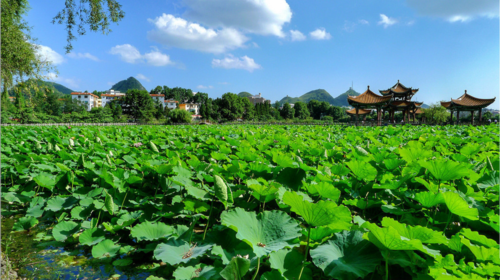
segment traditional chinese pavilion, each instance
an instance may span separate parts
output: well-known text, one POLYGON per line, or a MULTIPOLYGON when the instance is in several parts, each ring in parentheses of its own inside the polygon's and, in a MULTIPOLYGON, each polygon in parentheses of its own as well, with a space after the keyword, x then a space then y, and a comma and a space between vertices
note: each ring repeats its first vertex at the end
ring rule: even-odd
POLYGON ((382 113, 382 108, 388 105, 392 98, 392 96, 381 96, 372 92, 369 86, 365 92, 358 96, 347 96, 348 102, 354 109, 345 112, 349 114, 355 115, 356 119, 356 125, 358 122, 358 115, 365 115, 369 113, 367 113, 368 109, 377 109, 377 120, 379 125, 380 125, 382 113))
POLYGON ((389 96, 391 99, 388 105, 383 110, 388 111, 392 122, 394 122, 394 118, 395 112, 400 111, 403 113, 403 121, 408 122, 410 121, 410 113, 413 117, 413 121, 415 121, 415 116, 423 103, 410 100, 417 93, 419 89, 414 89, 410 87, 403 86, 398 79, 398 82, 392 87, 386 90, 379 90, 380 93, 385 97, 389 96))
MULTIPOLYGON (((358 115, 359 115, 363 116, 363 120, 366 120, 366 116, 370 114, 372 111, 373 110, 358 109, 358 115)), ((346 114, 350 115, 352 117, 356 116, 356 109, 349 109, 351 110, 346 110, 346 114)))
POLYGON ((482 99, 474 97, 468 94, 466 89, 465 92, 462 96, 457 99, 452 99, 448 102, 441 102, 441 105, 451 111, 451 115, 455 110, 457 113, 457 125, 459 120, 459 111, 467 111, 471 112, 471 118, 472 124, 474 124, 474 112, 479 110, 479 120, 481 123, 482 117, 482 109, 487 107, 495 101, 496 97, 489 99, 482 99))

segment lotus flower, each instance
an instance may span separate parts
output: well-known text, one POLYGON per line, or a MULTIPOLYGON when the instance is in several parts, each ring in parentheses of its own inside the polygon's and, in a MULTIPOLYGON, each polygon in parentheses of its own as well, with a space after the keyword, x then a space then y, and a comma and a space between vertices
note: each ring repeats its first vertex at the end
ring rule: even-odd
POLYGON ((133 146, 135 147, 139 147, 143 145, 141 142, 137 142, 139 143, 134 143, 133 146))

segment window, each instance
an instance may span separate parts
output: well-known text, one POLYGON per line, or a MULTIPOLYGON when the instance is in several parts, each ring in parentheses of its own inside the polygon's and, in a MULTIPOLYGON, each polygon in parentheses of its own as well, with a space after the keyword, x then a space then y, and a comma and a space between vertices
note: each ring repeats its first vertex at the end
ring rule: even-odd
POLYGON ((85 98, 88 98, 87 94, 86 96, 85 94, 85 98))

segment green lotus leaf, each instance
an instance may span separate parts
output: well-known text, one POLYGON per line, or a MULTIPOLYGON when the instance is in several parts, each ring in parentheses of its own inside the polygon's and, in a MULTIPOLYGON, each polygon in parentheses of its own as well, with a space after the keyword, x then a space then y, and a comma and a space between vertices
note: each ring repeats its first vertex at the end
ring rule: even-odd
POLYGON ((188 241, 182 240, 174 239, 170 239, 165 243, 159 243, 154 251, 154 256, 155 258, 171 265, 175 265, 181 263, 186 263, 203 255, 206 251, 211 250, 212 244, 197 244, 189 245, 188 241))
POLYGON ((479 188, 484 189, 498 185, 500 185, 500 176, 499 172, 495 171, 494 171, 489 174, 485 175, 477 181, 477 184, 479 188))
POLYGON ((71 209, 78 201, 75 197, 71 197, 73 196, 63 198, 63 197, 58 196, 52 198, 47 201, 47 206, 46 204, 45 210, 50 210, 54 212, 58 212, 62 209, 71 209))
POLYGON ((402 159, 409 163, 415 161, 419 159, 428 158, 432 155, 432 151, 428 150, 429 149, 424 149, 422 143, 418 143, 412 146, 410 141, 408 144, 408 148, 399 149, 399 155, 400 153, 402 159))
POLYGON ((111 263, 115 266, 128 266, 133 263, 133 260, 131 259, 124 258, 126 259, 118 259, 112 262, 114 263, 111 263))
POLYGON ((459 216, 464 217, 470 220, 478 220, 478 209, 474 208, 470 208, 466 201, 458 194, 453 192, 447 192, 442 194, 444 201, 451 213, 459 216))
POLYGON ((287 154, 282 154, 274 153, 273 156, 273 161, 279 166, 284 168, 288 167, 292 168, 296 167, 294 164, 294 162, 291 156, 287 154))
POLYGON ((214 188, 216 197, 223 203, 227 210, 228 192, 228 188, 227 186, 221 177, 217 175, 214 176, 215 182, 214 188))
POLYGON ((481 235, 477 232, 471 230, 467 228, 462 228, 459 234, 462 235, 474 243, 477 244, 490 248, 499 248, 499 244, 496 240, 490 239, 483 235, 481 235))
POLYGON ((112 215, 114 214, 115 205, 113 201, 113 199, 110 194, 106 191, 105 192, 105 203, 104 201, 105 206, 111 216, 112 215))
POLYGON ((52 233, 53 236, 56 241, 64 241, 70 236, 74 234, 79 231, 80 227, 80 225, 74 222, 70 221, 64 221, 60 222, 53 228, 52 233))
POLYGON ((299 168, 293 168, 287 167, 280 171, 280 172, 276 178, 276 181, 293 190, 298 191, 302 185, 302 180, 306 178, 306 173, 303 169, 299 168))
POLYGON ((26 213, 26 216, 37 218, 41 217, 45 211, 41 209, 45 206, 42 204, 37 204, 39 205, 34 205, 34 206, 29 208, 26 213))
POLYGON ((210 266, 202 264, 199 264, 195 266, 183 267, 178 267, 173 273, 173 277, 177 280, 190 280, 192 279, 203 280, 220 279, 221 277, 219 273, 222 269, 222 268, 210 266))
POLYGON ((464 165, 450 160, 442 159, 438 159, 426 161, 421 161, 420 165, 428 170, 432 174, 434 178, 441 181, 441 182, 460 179, 469 174, 468 168, 464 165))
POLYGON ((280 272, 276 270, 272 270, 272 271, 265 272, 261 277, 260 280, 285 280, 287 279, 283 277, 280 272))
POLYGON ((383 161, 383 162, 386 168, 391 171, 397 168, 405 163, 405 161, 397 159, 387 159, 383 161))
POLYGON ((174 228, 165 224, 160 222, 156 223, 145 222, 136 225, 132 228, 131 232, 131 236, 139 241, 151 241, 156 240, 170 236, 174 233, 174 228))
POLYGON ((221 276, 226 280, 241 280, 245 278, 242 278, 246 275, 250 267, 250 260, 246 259, 242 257, 233 257, 230 262, 220 273, 221 276))
POLYGON ((371 242, 381 249, 384 250, 422 250, 422 244, 420 240, 409 240, 406 238, 402 238, 400 234, 397 231, 397 230, 391 227, 384 228, 380 228, 374 224, 368 222, 364 222, 362 226, 370 230, 369 232, 364 234, 363 238, 371 242))
POLYGON ((376 179, 378 173, 376 169, 370 164, 366 162, 363 162, 355 160, 351 160, 350 162, 347 162, 347 165, 351 170, 358 180, 364 180, 365 182, 369 182, 375 180, 375 177, 376 179))
POLYGON ((111 258, 117 255, 118 252, 120 248, 120 245, 115 244, 112 240, 108 239, 106 239, 95 245, 92 248, 92 256, 95 258, 107 258, 107 257, 111 258))
MULTIPOLYGON (((282 276, 286 279, 298 279, 302 269, 302 264, 304 256, 296 250, 290 249, 282 249, 275 252, 270 253, 270 257, 269 262, 272 268, 278 270, 282 276)), ((312 279, 312 273, 309 267, 305 267, 302 275, 301 279, 312 279)))
POLYGON ((445 236, 440 232, 427 228, 419 226, 412 227, 405 224, 402 224, 397 221, 393 219, 385 216, 382 220, 382 227, 390 227, 395 228, 398 234, 409 239, 417 239, 424 243, 433 244, 431 243, 442 244, 447 244, 447 240, 445 236))
POLYGON ((90 215, 93 209, 93 207, 89 207, 75 206, 71 211, 71 215, 72 219, 77 220, 86 220, 90 215))
POLYGON ((292 241, 301 235, 299 226, 294 220, 285 213, 281 211, 265 211, 257 215, 253 212, 247 212, 239 207, 233 210, 225 211, 221 214, 221 223, 237 232, 236 237, 250 245, 253 249, 255 254, 259 257, 267 255, 271 252, 279 250, 283 248, 297 246, 292 241))
POLYGON ((105 238, 105 233, 102 229, 96 228, 92 228, 85 230, 79 237, 79 241, 82 245, 86 245, 91 246, 96 244, 104 240, 105 238))
POLYGON ((489 248, 472 244, 467 238, 461 237, 461 243, 470 249, 471 252, 473 253, 477 260, 484 262, 490 261, 497 265, 500 265, 500 254, 499 249, 495 248, 489 248))
POLYGON ((34 181, 40 186, 49 189, 51 192, 56 184, 56 181, 55 176, 49 173, 43 172, 33 178, 34 181))
POLYGON ((12 228, 12 231, 16 232, 17 231, 22 231, 31 229, 33 227, 39 223, 39 221, 34 217, 22 217, 15 223, 14 224, 12 228))
POLYGON ((247 256, 248 254, 250 260, 256 264, 257 258, 253 251, 252 247, 246 243, 235 237, 237 233, 233 230, 219 225, 214 227, 214 229, 208 232, 207 239, 216 244, 212 249, 211 253, 218 256, 222 258, 222 262, 224 265, 228 265, 232 258, 238 256, 247 256), (222 230, 218 228, 223 228, 222 230))
POLYGON ((460 153, 465 156, 470 157, 473 155, 477 154, 481 149, 481 147, 479 144, 475 143, 468 143, 468 144, 464 146, 460 149, 460 153))
POLYGON ((315 265, 322 269, 326 276, 336 279, 353 279, 363 278, 370 273, 374 272, 376 268, 382 261, 382 257, 379 250, 371 243, 363 239, 363 233, 360 231, 344 231, 335 234, 333 238, 326 243, 319 246, 315 249, 311 250, 311 257, 315 265))
POLYGON ((438 204, 444 203, 444 199, 441 193, 437 193, 437 194, 430 192, 420 192, 416 194, 415 195, 415 199, 424 206, 424 207, 429 208, 433 207, 438 204))
POLYGON ((326 182, 321 182, 312 186, 314 186, 314 187, 321 197, 330 199, 331 200, 335 202, 340 198, 341 192, 331 184, 326 182))

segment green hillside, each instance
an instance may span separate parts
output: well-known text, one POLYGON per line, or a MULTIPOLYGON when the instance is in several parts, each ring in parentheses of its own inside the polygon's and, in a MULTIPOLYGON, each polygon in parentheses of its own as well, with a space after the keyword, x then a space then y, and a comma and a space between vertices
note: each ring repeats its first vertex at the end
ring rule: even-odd
POLYGON ((322 89, 318 89, 309 92, 299 97, 294 97, 296 98, 290 97, 288 96, 279 101, 280 104, 289 103, 295 103, 301 101, 307 103, 311 100, 324 101, 328 102, 332 105, 337 105, 336 101, 326 90, 322 89))
POLYGON ((429 105, 425 104, 423 104, 422 106, 421 104, 421 108, 426 109, 430 107, 429 105))
POLYGON ((111 90, 114 90, 119 91, 125 93, 130 89, 146 90, 143 86, 138 80, 133 77, 129 77, 128 79, 124 80, 121 81, 112 86, 111 90))
MULTIPOLYGON (((49 88, 53 90, 56 93, 60 95, 68 95, 72 93, 70 92, 74 92, 74 91, 60 84, 53 82, 39 80, 35 81, 33 80, 29 80, 25 83, 30 83, 34 81, 39 88, 49 88)), ((8 91, 10 96, 14 96, 17 85, 8 91)), ((34 94, 34 90, 30 93, 34 94)))
POLYGON ((348 102, 347 101, 347 96, 357 96, 361 94, 357 92, 351 88, 350 89, 336 97, 337 98, 334 98, 337 105, 335 106, 349 106, 348 102))
POLYGON ((250 97, 253 95, 248 92, 241 92, 237 94, 239 95, 237 96, 244 97, 250 97))

